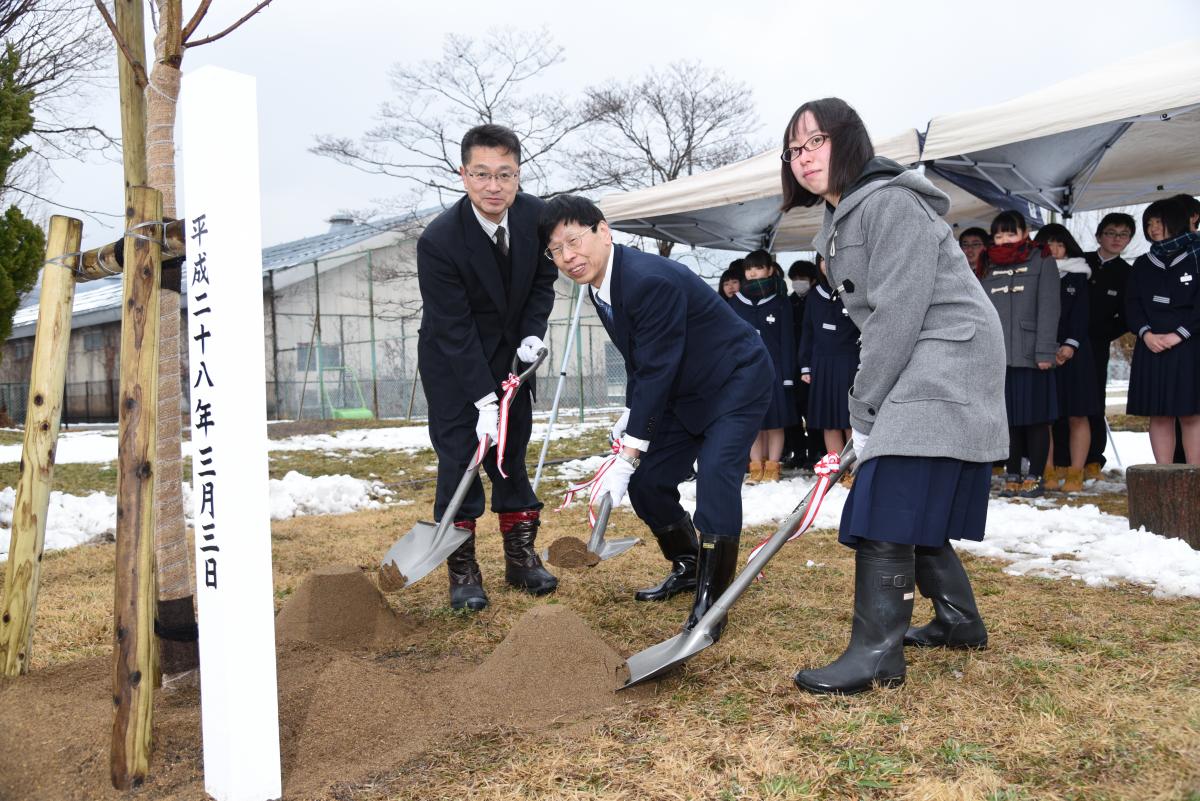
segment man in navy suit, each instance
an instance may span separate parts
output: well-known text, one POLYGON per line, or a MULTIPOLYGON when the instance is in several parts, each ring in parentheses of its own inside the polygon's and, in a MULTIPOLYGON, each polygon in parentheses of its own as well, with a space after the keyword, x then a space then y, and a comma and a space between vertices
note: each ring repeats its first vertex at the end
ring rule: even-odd
POLYGON ((659 587, 639 592, 638 600, 660 600, 694 587, 694 605, 684 628, 691 629, 728 586, 735 571, 742 520, 741 487, 747 456, 767 409, 775 373, 767 351, 755 329, 738 317, 718 294, 682 264, 615 244, 602 212, 589 200, 576 196, 559 196, 549 201, 541 214, 540 235, 558 269, 578 284, 587 284, 598 315, 627 364, 627 411, 614 434, 623 434, 621 451, 595 491, 597 497, 607 492, 618 505, 627 491, 636 514, 651 528, 673 570, 659 587), (696 462, 697 505, 694 523, 679 503, 678 484, 686 478, 696 462))
MULTIPOLYGON (((418 279, 423 308, 418 344, 418 365, 428 406, 430 436, 439 462, 434 516, 441 519, 482 435, 497 440, 499 383, 508 375, 514 354, 529 364, 542 346, 553 301, 557 274, 552 263, 543 256, 536 225, 544 202, 518 191, 521 145, 514 132, 498 125, 480 125, 467 132, 461 143, 462 166, 460 171, 466 195, 429 224, 417 243, 418 279)), ((497 470, 494 447, 483 464, 492 482, 492 510, 499 514, 508 583, 538 596, 555 590, 558 580, 545 570, 534 548, 541 504, 531 489, 524 463, 531 427, 531 396, 533 381, 521 387, 510 408, 507 443, 504 454, 505 477, 497 470)), ((488 604, 475 554, 475 520, 484 512, 484 492, 477 477, 455 518, 455 525, 473 534, 447 561, 452 608, 482 610, 488 604)))

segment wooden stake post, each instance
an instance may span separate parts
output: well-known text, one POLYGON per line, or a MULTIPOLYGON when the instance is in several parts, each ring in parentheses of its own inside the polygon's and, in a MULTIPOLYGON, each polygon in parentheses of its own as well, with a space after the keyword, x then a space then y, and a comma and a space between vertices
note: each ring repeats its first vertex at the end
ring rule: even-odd
POLYGON ((123 312, 120 359, 120 394, 114 621, 114 660, 113 697, 115 708, 110 757, 111 779, 116 789, 139 787, 147 774, 152 741, 152 707, 156 665, 154 620, 157 598, 154 562, 154 503, 153 494, 156 436, 162 218, 160 193, 146 187, 132 187, 127 191, 123 312))
POLYGON ((16 490, 4 598, 0 620, 0 675, 11 676, 26 673, 28 668, 57 438, 61 419, 75 282, 72 270, 78 260, 77 254, 81 243, 82 223, 76 219, 53 215, 50 223, 45 265, 43 270, 37 327, 35 337, 20 478, 16 490))

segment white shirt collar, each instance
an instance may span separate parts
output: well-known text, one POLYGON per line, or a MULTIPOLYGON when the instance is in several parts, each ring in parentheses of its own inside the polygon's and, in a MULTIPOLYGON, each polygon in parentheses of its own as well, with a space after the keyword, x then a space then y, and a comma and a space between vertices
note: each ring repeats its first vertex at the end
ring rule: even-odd
POLYGON ((498 222, 493 222, 484 216, 472 202, 471 207, 475 215, 482 227, 486 235, 495 243, 496 230, 501 226, 505 226, 507 239, 511 244, 511 229, 508 223, 508 210, 506 209, 502 219, 498 222))
POLYGON ((762 305, 772 300, 776 297, 776 294, 774 293, 757 301, 753 301, 745 296, 740 292, 735 293, 735 297, 741 301, 741 302, 751 306, 762 305))
POLYGON ((616 244, 611 245, 606 268, 602 283, 599 288, 592 287, 590 288, 594 296, 599 297, 602 301, 611 306, 612 305, 611 294, 611 283, 613 271, 613 267, 616 244))
POLYGON ((827 291, 818 283, 815 287, 817 291, 823 298, 827 300, 831 299, 831 294, 827 291))

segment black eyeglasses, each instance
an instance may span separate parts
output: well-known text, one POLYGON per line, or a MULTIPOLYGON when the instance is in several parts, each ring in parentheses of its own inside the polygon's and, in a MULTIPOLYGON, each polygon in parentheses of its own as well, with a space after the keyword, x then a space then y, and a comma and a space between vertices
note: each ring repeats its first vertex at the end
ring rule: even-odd
POLYGON ((829 139, 828 134, 815 134, 798 147, 789 147, 784 149, 780 156, 781 160, 785 162, 790 162, 799 157, 802 150, 813 152, 821 148, 829 139))

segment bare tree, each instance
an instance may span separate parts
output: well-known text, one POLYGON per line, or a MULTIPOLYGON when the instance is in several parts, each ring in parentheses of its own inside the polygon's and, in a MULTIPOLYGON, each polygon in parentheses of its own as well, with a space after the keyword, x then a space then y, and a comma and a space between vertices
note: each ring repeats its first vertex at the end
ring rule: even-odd
POLYGON ((413 64, 397 64, 389 71, 396 100, 381 105, 377 124, 359 139, 319 134, 311 151, 363 171, 403 179, 409 193, 425 200, 432 192, 443 207, 463 193, 457 172, 460 165, 459 143, 465 131, 483 122, 502 124, 513 129, 523 142, 522 182, 525 189, 543 195, 591 190, 605 184, 586 181, 564 186, 563 147, 577 131, 594 121, 587 106, 530 90, 535 78, 563 61, 563 48, 555 44, 547 31, 516 31, 508 29, 489 34, 483 40, 452 34, 445 37, 441 59, 413 64))
POLYGON ((21 60, 15 78, 16 85, 32 94, 33 128, 22 140, 31 156, 9 173, 0 191, 0 195, 10 191, 36 201, 44 200, 38 193, 43 179, 53 172, 53 161, 63 159, 78 159, 114 146, 114 138, 98 127, 78 121, 90 97, 90 91, 109 82, 105 74, 112 57, 102 22, 89 12, 90 4, 87 0, 0 0, 0 40, 15 50, 21 60))
MULTIPOLYGON (((676 62, 662 71, 653 70, 643 78, 624 82, 612 82, 586 90, 588 114, 599 122, 586 147, 577 150, 573 156, 581 182, 597 185, 610 185, 629 190, 660 184, 685 175, 706 171, 748 157, 755 149, 746 135, 759 127, 751 90, 745 84, 726 78, 722 73, 695 62, 676 62)), ((659 241, 659 254, 668 256, 674 243, 659 241)))

